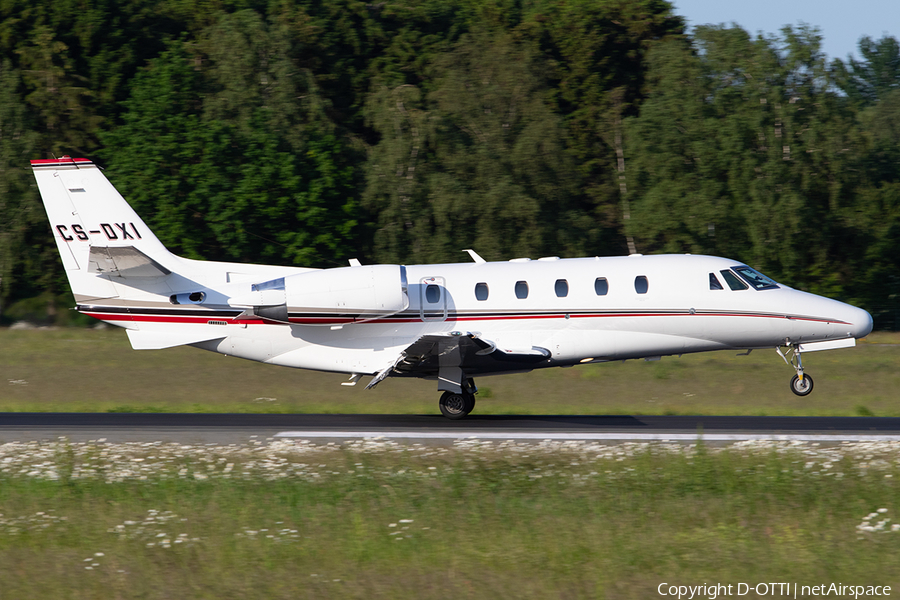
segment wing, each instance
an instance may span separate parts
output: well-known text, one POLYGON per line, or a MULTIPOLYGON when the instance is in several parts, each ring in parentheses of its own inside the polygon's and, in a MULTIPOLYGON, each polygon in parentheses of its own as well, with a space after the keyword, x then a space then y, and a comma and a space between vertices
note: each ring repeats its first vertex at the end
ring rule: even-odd
POLYGON ((422 336, 401 352, 392 364, 378 373, 368 385, 366 389, 372 388, 389 375, 428 377, 437 377, 439 382, 438 389, 460 392, 467 375, 532 369, 536 364, 550 359, 550 351, 544 348, 535 347, 519 350, 500 350, 494 342, 481 338, 479 334, 453 332, 446 334, 432 334, 422 336))

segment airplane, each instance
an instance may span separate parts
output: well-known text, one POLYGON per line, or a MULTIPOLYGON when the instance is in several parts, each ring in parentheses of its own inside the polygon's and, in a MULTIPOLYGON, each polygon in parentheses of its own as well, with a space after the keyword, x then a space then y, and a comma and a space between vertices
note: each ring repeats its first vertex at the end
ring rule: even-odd
POLYGON ((416 377, 437 380, 440 413, 453 420, 467 416, 475 408, 476 376, 633 359, 657 360, 664 356, 720 350, 774 349, 795 372, 789 386, 801 397, 813 391, 813 379, 803 371, 802 356, 806 352, 851 347, 873 329, 872 317, 865 310, 777 283, 742 262, 720 257, 681 254, 560 259, 556 257, 489 262, 470 249, 471 263, 411 265, 389 264, 363 265, 354 258, 347 267, 321 269, 190 260, 170 253, 90 159, 65 157, 30 161, 79 312, 125 329, 133 349, 159 349, 185 345, 270 364, 351 375, 342 385, 354 385, 364 376, 372 376, 366 390, 388 377, 416 377))

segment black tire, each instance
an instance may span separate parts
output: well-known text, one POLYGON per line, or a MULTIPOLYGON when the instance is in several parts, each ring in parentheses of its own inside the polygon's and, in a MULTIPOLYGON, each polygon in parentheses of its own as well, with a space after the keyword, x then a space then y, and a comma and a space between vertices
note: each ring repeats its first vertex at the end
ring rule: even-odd
POLYGON ((443 416, 449 419, 454 420, 462 419, 470 412, 474 405, 474 400, 470 394, 458 393, 447 391, 441 397, 439 401, 440 410, 443 416))
POLYGON ((796 395, 801 397, 810 394, 814 386, 814 380, 808 375, 804 373, 802 384, 798 375, 795 375, 790 382, 791 391, 796 395))

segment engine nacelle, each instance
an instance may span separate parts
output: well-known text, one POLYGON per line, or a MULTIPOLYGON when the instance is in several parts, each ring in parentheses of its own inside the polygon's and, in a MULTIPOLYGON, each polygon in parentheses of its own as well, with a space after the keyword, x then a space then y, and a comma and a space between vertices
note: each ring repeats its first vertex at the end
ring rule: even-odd
POLYGON ((398 265, 371 265, 329 269, 305 272, 253 285, 249 293, 229 298, 229 306, 251 308, 249 314, 273 321, 320 325, 376 319, 405 311, 409 305, 408 289, 405 267, 398 265))

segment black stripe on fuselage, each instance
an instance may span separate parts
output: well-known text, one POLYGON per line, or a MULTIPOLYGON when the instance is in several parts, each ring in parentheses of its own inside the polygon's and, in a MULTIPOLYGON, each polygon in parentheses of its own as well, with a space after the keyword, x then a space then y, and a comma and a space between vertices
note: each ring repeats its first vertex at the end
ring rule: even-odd
MULTIPOLYGON (((584 309, 563 311, 472 311, 448 312, 445 320, 440 313, 426 317, 430 319, 451 321, 460 320, 492 320, 515 319, 579 318, 590 317, 603 318, 620 317, 625 318, 679 316, 701 316, 769 318, 779 318, 830 323, 847 324, 841 320, 805 315, 787 315, 779 313, 772 313, 745 311, 702 310, 664 309, 653 310, 647 309, 639 310, 617 309, 593 310, 584 309)), ((237 309, 185 308, 156 308, 113 306, 104 306, 81 304, 76 307, 81 312, 89 312, 112 315, 140 315, 178 317, 212 317, 235 318, 244 311, 237 309)), ((357 319, 372 319, 368 322, 383 322, 419 320, 422 315, 417 311, 408 311, 383 317, 355 313, 351 314, 300 312, 289 312, 289 318, 294 319, 336 320, 357 319)))

